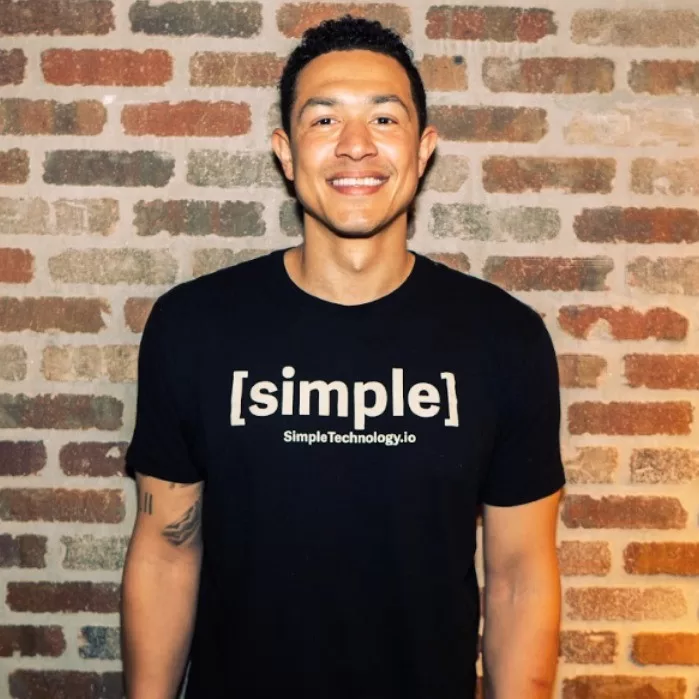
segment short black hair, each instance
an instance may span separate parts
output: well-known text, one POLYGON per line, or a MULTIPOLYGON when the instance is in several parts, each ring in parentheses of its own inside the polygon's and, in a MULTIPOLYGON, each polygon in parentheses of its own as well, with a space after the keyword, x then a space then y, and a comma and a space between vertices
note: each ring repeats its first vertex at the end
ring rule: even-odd
POLYGON ((420 135, 427 124, 426 94, 422 79, 413 61, 413 53, 403 42, 397 33, 376 21, 346 15, 338 19, 327 20, 304 32, 301 42, 291 53, 285 65, 279 83, 282 128, 290 135, 291 131, 291 112, 295 97, 295 91, 298 75, 303 68, 316 57, 335 51, 368 50, 383 54, 393 58, 401 64, 407 73, 411 87, 411 94, 417 111, 420 135))

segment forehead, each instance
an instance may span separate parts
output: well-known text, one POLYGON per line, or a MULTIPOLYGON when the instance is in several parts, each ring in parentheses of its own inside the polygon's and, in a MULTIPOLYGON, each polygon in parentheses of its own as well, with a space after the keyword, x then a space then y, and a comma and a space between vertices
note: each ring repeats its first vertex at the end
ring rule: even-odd
POLYGON ((296 103, 302 103, 308 98, 321 95, 329 96, 334 93, 343 93, 346 97, 355 94, 359 97, 369 94, 392 93, 402 97, 407 104, 412 104, 410 80, 404 68, 395 58, 379 53, 366 50, 352 50, 350 51, 335 51, 324 54, 315 58, 306 65, 299 74, 296 85, 296 103))

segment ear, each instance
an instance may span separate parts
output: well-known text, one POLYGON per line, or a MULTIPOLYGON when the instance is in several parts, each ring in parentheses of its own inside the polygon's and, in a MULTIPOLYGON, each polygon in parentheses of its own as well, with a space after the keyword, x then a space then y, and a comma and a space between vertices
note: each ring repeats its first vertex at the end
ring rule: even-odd
POLYGON ((431 126, 426 126, 420 139, 418 152, 419 166, 419 178, 423 175, 426 167, 436 147, 438 139, 438 133, 435 127, 431 126))
POLYGON ((294 177, 293 166, 293 158, 291 146, 289 138, 284 130, 279 128, 274 130, 272 137, 272 146, 275 153, 280 162, 285 175, 288 180, 293 181, 294 177))

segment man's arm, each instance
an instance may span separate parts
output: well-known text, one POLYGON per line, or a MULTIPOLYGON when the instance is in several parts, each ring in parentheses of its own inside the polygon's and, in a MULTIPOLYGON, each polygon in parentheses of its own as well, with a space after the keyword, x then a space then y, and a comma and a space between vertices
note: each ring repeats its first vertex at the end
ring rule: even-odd
POLYGON ((122 595, 124 663, 128 699, 174 699, 185 668, 194 624, 202 552, 201 527, 202 483, 179 484, 137 474, 138 512, 125 563, 122 595))
POLYGON ((551 699, 557 664, 561 598, 555 536, 560 491, 538 501, 511 507, 484 506, 484 542, 485 584, 484 674, 486 699, 551 699))

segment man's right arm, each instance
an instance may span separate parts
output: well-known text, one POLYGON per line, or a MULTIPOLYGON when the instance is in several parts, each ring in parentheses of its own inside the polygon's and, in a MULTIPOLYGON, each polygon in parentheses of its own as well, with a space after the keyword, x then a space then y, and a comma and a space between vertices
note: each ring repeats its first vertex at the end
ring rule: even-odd
POLYGON ((128 699, 174 699, 185 668, 194 626, 202 551, 201 529, 202 483, 186 484, 173 483, 137 473, 138 513, 125 561, 122 596, 124 664, 128 699))

